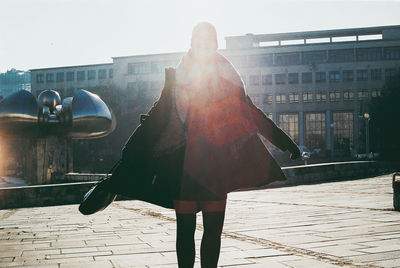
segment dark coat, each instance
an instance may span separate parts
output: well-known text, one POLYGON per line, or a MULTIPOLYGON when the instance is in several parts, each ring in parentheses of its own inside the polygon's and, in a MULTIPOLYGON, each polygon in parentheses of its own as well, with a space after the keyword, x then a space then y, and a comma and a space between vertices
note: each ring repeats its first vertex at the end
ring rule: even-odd
MULTIPOLYGON (((250 117, 254 125, 249 126, 257 130, 248 135, 237 136, 221 146, 216 146, 203 138, 205 132, 199 133, 195 126, 202 128, 201 122, 194 122, 202 117, 189 116, 185 131, 187 135, 184 145, 176 148, 160 155, 154 152, 154 146, 169 126, 168 121, 172 118, 179 120, 177 116, 171 118, 171 113, 177 113, 175 105, 175 70, 170 68, 166 70, 166 81, 160 97, 149 112, 141 117, 141 123, 129 138, 123 149, 121 159, 110 179, 106 182, 110 191, 133 198, 169 208, 173 208, 173 200, 216 200, 226 198, 226 194, 237 189, 257 187, 278 180, 286 180, 285 176, 277 163, 265 147, 257 133, 261 134, 273 144, 283 151, 297 152, 298 148, 291 138, 260 110, 256 107, 245 93, 244 88, 235 88, 241 101, 239 107, 242 111, 246 120, 250 117), (206 180, 197 180, 201 177, 206 180)), ((226 88, 232 87, 228 81, 222 81, 226 88)), ((175 126, 179 125, 184 127, 180 121, 175 126)))
POLYGON ((180 198, 184 200, 216 200, 226 198, 227 193, 239 189, 257 187, 278 180, 285 180, 286 178, 279 166, 264 145, 259 136, 263 136, 283 151, 288 150, 298 156, 300 151, 294 141, 259 109, 252 102, 246 93, 244 84, 239 74, 230 62, 223 56, 216 51, 212 57, 204 58, 197 58, 190 50, 183 58, 177 69, 177 106, 181 120, 185 122, 187 129, 183 173, 180 186, 180 198))

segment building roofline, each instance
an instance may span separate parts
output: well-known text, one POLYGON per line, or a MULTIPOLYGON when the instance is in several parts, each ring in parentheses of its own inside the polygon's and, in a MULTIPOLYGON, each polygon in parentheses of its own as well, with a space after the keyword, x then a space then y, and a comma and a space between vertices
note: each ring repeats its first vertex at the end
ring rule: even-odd
POLYGON ((179 52, 172 52, 162 53, 146 54, 130 55, 122 56, 112 57, 112 59, 119 59, 135 57, 153 56, 159 56, 163 55, 164 56, 170 55, 183 54, 187 52, 181 51, 179 52))
POLYGON ((29 71, 42 71, 47 70, 62 69, 71 68, 84 67, 99 66, 104 65, 102 66, 109 65, 113 65, 113 63, 101 63, 99 64, 95 64, 81 65, 67 66, 53 67, 43 68, 29 69, 29 71))
POLYGON ((342 29, 322 30, 313 31, 291 32, 282 33, 264 34, 249 34, 238 36, 229 36, 225 37, 225 40, 238 38, 242 38, 247 36, 251 37, 254 41, 259 42, 278 41, 289 40, 304 39, 317 38, 338 37, 342 37, 360 35, 369 35, 382 34, 383 30, 395 29, 400 30, 400 25, 392 25, 388 26, 377 26, 373 27, 353 28, 342 29))

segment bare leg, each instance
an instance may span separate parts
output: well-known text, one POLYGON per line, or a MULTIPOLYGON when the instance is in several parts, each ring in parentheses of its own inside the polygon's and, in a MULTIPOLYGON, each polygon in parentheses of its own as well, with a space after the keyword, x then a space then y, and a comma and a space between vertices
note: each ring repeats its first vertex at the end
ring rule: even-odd
POLYGON ((216 268, 218 261, 220 252, 221 240, 221 235, 224 221, 225 211, 213 212, 203 212, 203 221, 204 231, 201 243, 201 268, 216 268))
POLYGON ((177 252, 178 264, 179 268, 193 268, 195 260, 195 245, 194 236, 196 225, 196 214, 193 213, 183 214, 176 213, 177 225, 177 233, 176 248, 177 252))

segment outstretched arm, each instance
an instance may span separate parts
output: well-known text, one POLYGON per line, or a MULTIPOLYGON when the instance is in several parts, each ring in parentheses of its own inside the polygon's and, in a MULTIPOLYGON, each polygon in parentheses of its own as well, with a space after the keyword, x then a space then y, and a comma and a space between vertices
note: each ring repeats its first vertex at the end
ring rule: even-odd
POLYGON ((259 130, 260 134, 264 136, 267 139, 273 144, 281 150, 284 151, 288 150, 292 154, 291 156, 292 160, 300 157, 300 151, 297 145, 289 135, 288 135, 280 128, 257 107, 254 105, 249 96, 246 96, 246 101, 251 109, 255 113, 257 120, 256 120, 259 130))

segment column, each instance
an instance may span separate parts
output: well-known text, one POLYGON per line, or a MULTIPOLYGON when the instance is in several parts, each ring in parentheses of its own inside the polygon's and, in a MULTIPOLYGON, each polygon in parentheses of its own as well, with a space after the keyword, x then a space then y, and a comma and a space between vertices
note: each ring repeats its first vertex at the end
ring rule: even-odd
POLYGON ((325 117, 326 121, 326 141, 327 150, 333 150, 333 126, 334 126, 332 121, 331 120, 331 111, 327 109, 325 117))
POLYGON ((304 146, 305 144, 305 133, 304 120, 304 116, 302 111, 300 111, 298 115, 299 117, 299 144, 300 146, 304 146))

